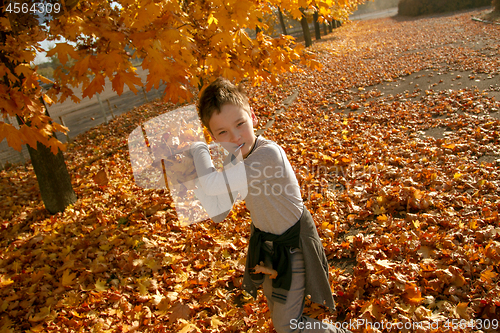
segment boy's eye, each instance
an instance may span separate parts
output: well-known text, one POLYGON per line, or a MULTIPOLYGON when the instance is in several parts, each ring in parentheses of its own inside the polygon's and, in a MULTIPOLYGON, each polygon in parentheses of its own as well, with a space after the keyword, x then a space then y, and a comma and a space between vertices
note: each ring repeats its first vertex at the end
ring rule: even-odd
POLYGON ((221 135, 226 133, 226 131, 223 131, 219 132, 219 135, 221 135))
POLYGON ((241 122, 237 125, 239 126, 243 125, 245 122, 241 122))

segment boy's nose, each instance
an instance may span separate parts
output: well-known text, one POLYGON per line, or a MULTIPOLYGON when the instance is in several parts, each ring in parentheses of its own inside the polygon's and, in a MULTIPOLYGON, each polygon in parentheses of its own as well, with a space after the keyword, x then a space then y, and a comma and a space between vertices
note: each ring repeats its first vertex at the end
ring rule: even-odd
POLYGON ((240 136, 239 131, 231 131, 231 135, 230 139, 231 143, 238 143, 240 139, 241 135, 240 136))

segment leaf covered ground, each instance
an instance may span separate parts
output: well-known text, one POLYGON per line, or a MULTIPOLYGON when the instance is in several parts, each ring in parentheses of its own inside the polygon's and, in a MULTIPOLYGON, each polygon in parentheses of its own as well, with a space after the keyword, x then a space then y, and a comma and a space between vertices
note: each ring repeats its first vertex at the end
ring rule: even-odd
MULTIPOLYGON (((280 85, 249 88, 252 105, 260 119, 261 128, 271 118, 277 119, 264 135, 282 145, 296 171, 307 207, 312 212, 331 264, 331 285, 337 301, 337 312, 332 315, 316 304, 308 304, 306 311, 313 317, 340 322, 362 319, 374 323, 439 323, 439 328, 424 326, 406 332, 476 332, 487 320, 500 319, 500 193, 499 101, 500 27, 470 20, 478 11, 415 19, 384 19, 352 23, 337 29, 312 47, 324 70, 283 74, 280 85), (417 74, 433 80, 442 75, 455 83, 451 89, 439 90, 440 82, 426 87, 409 81, 417 74), (284 112, 275 117, 283 99, 299 89, 298 99, 284 112), (491 83, 481 90, 469 83, 482 76, 491 83), (394 95, 383 90, 389 85, 407 87, 394 95)), ((248 298, 240 288, 250 223, 249 214, 242 204, 221 224, 203 222, 187 227, 180 226, 167 191, 141 189, 134 184, 127 148, 127 136, 139 123, 174 108, 170 105, 154 101, 76 138, 64 153, 79 200, 64 212, 51 217, 43 207, 31 165, 15 167, 0 172, 0 332, 273 332, 264 296, 248 298)), ((378 331, 364 325, 356 331, 378 331)))

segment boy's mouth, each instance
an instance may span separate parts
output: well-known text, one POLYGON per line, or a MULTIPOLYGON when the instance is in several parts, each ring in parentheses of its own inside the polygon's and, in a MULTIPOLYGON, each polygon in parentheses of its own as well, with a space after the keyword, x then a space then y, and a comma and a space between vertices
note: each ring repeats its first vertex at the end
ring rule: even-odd
POLYGON ((238 146, 235 150, 235 152, 236 152, 243 147, 245 143, 242 143, 242 144, 238 146))

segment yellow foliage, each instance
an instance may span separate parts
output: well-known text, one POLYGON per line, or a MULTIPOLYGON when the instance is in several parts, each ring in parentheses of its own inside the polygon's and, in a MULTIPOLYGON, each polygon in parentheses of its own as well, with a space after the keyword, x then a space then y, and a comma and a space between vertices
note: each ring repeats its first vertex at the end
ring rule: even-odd
MULTIPOLYGON (((159 2, 147 0, 121 0, 110 2, 91 0, 78 2, 70 1, 63 2, 63 14, 53 18, 44 25, 21 27, 21 31, 12 31, 9 19, 0 19, 1 29, 6 32, 8 41, 0 47, 0 52, 9 55, 12 63, 0 65, 0 71, 4 81, 0 82, 2 113, 17 115, 28 124, 32 117, 45 113, 43 108, 33 107, 42 95, 36 70, 27 65, 35 58, 35 48, 41 49, 39 42, 45 39, 56 42, 55 47, 47 52, 48 57, 56 56, 63 67, 54 70, 54 87, 43 97, 57 103, 69 97, 75 101, 80 101, 74 94, 75 89, 82 89, 83 97, 90 97, 103 90, 107 77, 119 95, 126 84, 135 93, 138 87, 145 85, 146 89, 159 86, 161 82, 166 82, 165 99, 175 103, 191 99, 193 89, 200 89, 220 75, 238 82, 248 77, 255 86, 265 81, 276 83, 278 73, 295 71, 297 59, 313 68, 319 68, 319 63, 313 60, 313 55, 298 47, 290 36, 284 36, 274 39, 261 32, 255 39, 250 38, 246 30, 259 28, 265 32, 268 27, 263 17, 275 15, 276 7, 296 18, 302 17, 301 8, 307 10, 319 9, 321 17, 329 18, 336 15, 341 11, 356 5, 361 0, 329 0, 313 1, 309 0, 279 1, 233 0, 223 1, 159 2), (137 77, 130 61, 131 54, 125 51, 126 46, 134 52, 134 56, 142 59, 142 68, 149 71, 147 82, 143 82, 137 77), (20 77, 25 77, 21 88, 13 88, 12 83, 21 82, 20 77)), ((47 140, 47 126, 52 120, 46 117, 33 131, 20 130, 12 126, 4 126, 4 136, 12 147, 19 149, 24 142, 34 146, 36 141, 45 141, 55 151, 62 146, 52 140, 47 140)))

